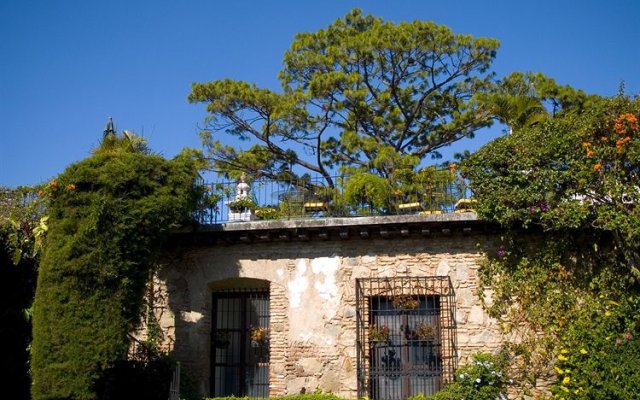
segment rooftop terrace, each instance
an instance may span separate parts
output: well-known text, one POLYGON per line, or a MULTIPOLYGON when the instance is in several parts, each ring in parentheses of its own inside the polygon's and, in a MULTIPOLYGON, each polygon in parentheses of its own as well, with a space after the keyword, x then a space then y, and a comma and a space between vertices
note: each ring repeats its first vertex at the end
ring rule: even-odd
POLYGON ((322 179, 311 179, 280 181, 264 179, 231 181, 202 184, 204 195, 196 218, 202 225, 212 225, 245 222, 259 220, 309 220, 410 215, 434 216, 452 213, 464 213, 473 208, 471 193, 464 180, 452 171, 438 170, 431 176, 418 182, 390 187, 377 187, 369 182, 357 182, 347 177, 341 176, 333 177, 334 187, 329 187, 322 179))

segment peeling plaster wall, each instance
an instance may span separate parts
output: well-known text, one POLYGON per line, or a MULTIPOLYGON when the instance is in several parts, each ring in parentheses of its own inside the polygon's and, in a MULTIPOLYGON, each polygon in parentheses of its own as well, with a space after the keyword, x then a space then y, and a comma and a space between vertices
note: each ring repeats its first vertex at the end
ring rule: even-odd
POLYGON ((501 342, 499 325, 484 312, 477 295, 477 272, 481 258, 477 245, 479 241, 491 243, 492 237, 454 235, 446 237, 417 237, 382 239, 359 239, 298 242, 273 242, 217 245, 187 249, 164 265, 156 280, 157 291, 165 294, 156 310, 165 333, 165 347, 175 359, 180 360, 196 383, 201 394, 209 394, 211 311, 211 284, 217 281, 234 278, 252 278, 270 281, 271 332, 270 395, 299 393, 303 388, 310 392, 318 388, 349 398, 356 398, 356 328, 355 279, 361 277, 381 277, 447 275, 451 277, 456 295, 457 338, 459 361, 464 362, 472 352, 480 350, 497 350, 501 342))

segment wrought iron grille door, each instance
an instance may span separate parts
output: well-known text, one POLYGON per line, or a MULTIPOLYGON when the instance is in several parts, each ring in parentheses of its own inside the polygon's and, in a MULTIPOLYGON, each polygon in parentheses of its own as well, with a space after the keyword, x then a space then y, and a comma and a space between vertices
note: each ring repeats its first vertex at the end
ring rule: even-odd
POLYGON ((402 277, 398 278, 369 278, 356 280, 357 323, 358 397, 367 396, 375 400, 399 400, 421 393, 428 396, 434 394, 446 383, 452 380, 457 361, 455 337, 455 297, 449 277, 402 277))
POLYGON ((218 291, 213 293, 213 309, 211 347, 211 397, 223 397, 234 396, 238 397, 265 398, 269 396, 269 337, 268 333, 269 321, 269 289, 247 289, 243 290, 218 291))

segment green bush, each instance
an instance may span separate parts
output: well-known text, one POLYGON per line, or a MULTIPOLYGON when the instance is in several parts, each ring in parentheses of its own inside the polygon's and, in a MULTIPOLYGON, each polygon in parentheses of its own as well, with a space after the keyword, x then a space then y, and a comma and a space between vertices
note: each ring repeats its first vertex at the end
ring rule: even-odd
POLYGON ((166 400, 169 392, 172 372, 172 365, 167 357, 161 357, 145 362, 134 360, 120 360, 114 363, 114 365, 102 372, 100 378, 96 381, 94 389, 99 399, 104 400, 138 399, 151 400, 166 400))
POLYGON ((344 197, 346 202, 351 206, 355 208, 369 208, 384 213, 388 211, 390 201, 391 187, 388 180, 370 173, 357 173, 348 178, 345 187, 344 197))
POLYGON ((505 361, 497 359, 489 353, 479 353, 472 354, 472 359, 470 363, 458 369, 456 373, 455 381, 447 385, 433 396, 427 397, 423 395, 412 396, 407 400, 458 400, 462 399, 469 400, 487 400, 506 399, 505 392, 507 381, 503 369, 506 365, 505 361))
POLYGON ((256 217, 262 220, 273 220, 277 219, 282 218, 282 214, 280 210, 277 206, 265 206, 263 207, 257 207, 255 211, 256 217))
POLYGON ((577 320, 568 330, 561 343, 562 348, 558 354, 555 369, 557 382, 552 391, 559 397, 567 399, 635 399, 640 391, 640 336, 640 295, 636 293, 624 297, 614 300, 604 295, 584 309, 585 317, 577 320))
POLYGON ((32 359, 32 394, 35 399, 93 399, 97 397, 97 384, 126 358, 128 343, 127 335, 138 323, 146 283, 163 240, 171 227, 188 219, 196 204, 194 184, 197 173, 193 158, 181 155, 170 161, 159 156, 127 152, 96 152, 93 156, 68 167, 50 186, 49 231, 40 269, 34 305, 32 359))

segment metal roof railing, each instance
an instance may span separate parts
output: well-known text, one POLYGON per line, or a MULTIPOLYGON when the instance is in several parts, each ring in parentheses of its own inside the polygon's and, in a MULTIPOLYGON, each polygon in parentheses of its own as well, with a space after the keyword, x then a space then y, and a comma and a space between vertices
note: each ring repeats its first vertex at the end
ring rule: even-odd
POLYGON ((348 176, 336 176, 332 178, 336 185, 330 188, 322 178, 284 181, 265 179, 256 179, 249 182, 239 190, 244 193, 238 194, 239 181, 225 181, 213 183, 202 183, 203 198, 194 218, 202 224, 216 224, 239 221, 281 219, 318 218, 413 214, 437 214, 455 211, 456 204, 472 195, 464 180, 453 172, 450 179, 429 181, 410 185, 399 185, 394 189, 390 189, 382 200, 378 194, 376 201, 368 201, 366 194, 357 196, 350 193, 348 176))

